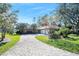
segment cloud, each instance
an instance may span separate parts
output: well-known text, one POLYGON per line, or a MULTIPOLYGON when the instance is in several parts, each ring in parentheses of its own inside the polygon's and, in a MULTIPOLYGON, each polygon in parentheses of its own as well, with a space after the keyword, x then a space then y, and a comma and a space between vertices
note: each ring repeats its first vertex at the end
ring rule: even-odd
POLYGON ((23 16, 19 16, 19 18, 17 22, 20 23, 26 23, 30 24, 34 23, 32 18, 27 17, 23 16))
POLYGON ((42 10, 46 8, 43 7, 33 7, 32 10, 37 10, 42 9, 42 10))
POLYGON ((53 10, 49 8, 44 9, 46 10, 42 10, 38 13, 40 14, 48 12, 51 12, 53 10))

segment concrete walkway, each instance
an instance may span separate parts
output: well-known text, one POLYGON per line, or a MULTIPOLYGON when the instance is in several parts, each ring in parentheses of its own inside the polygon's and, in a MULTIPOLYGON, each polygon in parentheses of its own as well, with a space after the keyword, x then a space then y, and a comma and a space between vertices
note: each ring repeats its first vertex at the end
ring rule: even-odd
POLYGON ((22 35, 21 38, 21 40, 13 47, 12 48, 2 55, 3 56, 75 56, 78 54, 71 53, 57 48, 53 47, 41 42, 42 41, 37 41, 39 40, 35 39, 35 35, 22 35))

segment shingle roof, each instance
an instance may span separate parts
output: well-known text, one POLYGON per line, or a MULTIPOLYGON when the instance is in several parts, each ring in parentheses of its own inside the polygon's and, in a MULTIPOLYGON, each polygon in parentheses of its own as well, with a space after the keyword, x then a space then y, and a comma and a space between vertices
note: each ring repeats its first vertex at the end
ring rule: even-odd
POLYGON ((41 30, 44 29, 51 29, 49 28, 55 29, 60 28, 56 25, 51 25, 53 26, 43 26, 36 28, 41 30))

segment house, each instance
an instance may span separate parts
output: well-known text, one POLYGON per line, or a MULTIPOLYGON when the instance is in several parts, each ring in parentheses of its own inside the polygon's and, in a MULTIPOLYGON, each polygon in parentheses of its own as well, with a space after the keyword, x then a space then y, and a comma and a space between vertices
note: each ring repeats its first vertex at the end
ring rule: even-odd
POLYGON ((43 23, 43 26, 41 26, 37 28, 40 32, 42 34, 48 35, 51 28, 53 30, 54 29, 58 29, 59 28, 57 24, 55 23, 48 24, 47 22, 47 24, 43 23))

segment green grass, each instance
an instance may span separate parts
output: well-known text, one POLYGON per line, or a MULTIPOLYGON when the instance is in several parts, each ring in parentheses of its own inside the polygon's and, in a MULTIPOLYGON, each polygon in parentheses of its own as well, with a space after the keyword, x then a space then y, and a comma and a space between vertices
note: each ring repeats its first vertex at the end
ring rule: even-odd
POLYGON ((18 35, 11 35, 7 34, 6 37, 10 39, 11 41, 1 46, 0 47, 0 55, 8 50, 13 46, 20 40, 20 36, 18 35))
POLYGON ((48 37, 44 36, 36 36, 37 39, 43 42, 52 46, 57 47, 61 49, 69 51, 75 53, 79 53, 79 42, 66 39, 64 40, 60 39, 54 40, 56 39, 48 39, 48 37), (75 44, 75 42, 76 42, 76 43, 75 44))

